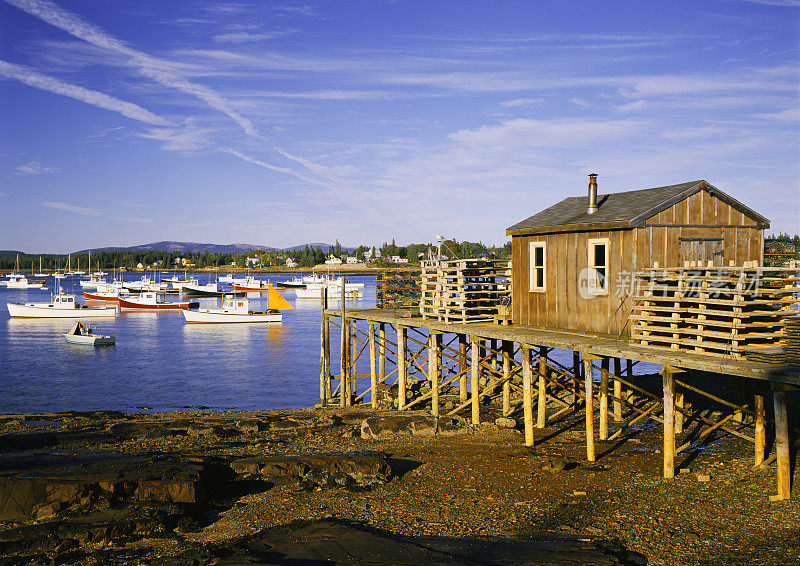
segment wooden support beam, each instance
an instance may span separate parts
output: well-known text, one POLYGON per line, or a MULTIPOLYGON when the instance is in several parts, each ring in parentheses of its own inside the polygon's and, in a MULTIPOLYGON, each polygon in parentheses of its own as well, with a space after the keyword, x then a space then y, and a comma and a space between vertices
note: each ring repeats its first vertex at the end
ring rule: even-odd
POLYGON ((353 375, 358 373, 357 369, 358 361, 360 354, 358 350, 357 327, 358 319, 352 319, 350 322, 352 353, 350 358, 351 368, 348 374, 348 382, 350 386, 350 390, 351 396, 348 396, 348 405, 352 405, 352 397, 356 392, 357 384, 357 380, 351 378, 353 375))
POLYGON ((787 501, 791 497, 790 454, 788 424, 788 420, 785 387, 781 384, 773 382, 771 384, 773 396, 775 427, 775 436, 777 459, 777 481, 778 495, 787 501))
POLYGON ((663 459, 663 471, 665 479, 674 478, 674 472, 675 438, 674 403, 675 383, 672 368, 668 366, 664 366, 662 371, 664 400, 663 405, 664 414, 663 418, 664 428, 663 459))
POLYGON ((381 383, 385 383, 386 379, 386 332, 384 323, 379 323, 379 346, 378 369, 378 377, 381 383))
POLYGON ((320 363, 320 401, 323 406, 327 404, 331 397, 330 390, 331 386, 330 379, 330 329, 329 318, 326 313, 328 306, 328 290, 326 286, 322 291, 321 296, 321 349, 320 354, 321 358, 320 363))
POLYGON ((608 396, 609 374, 609 358, 604 356, 601 360, 601 370, 600 374, 601 378, 599 392, 599 439, 605 441, 608 437, 608 396))
POLYGON ((683 390, 676 390, 675 397, 675 404, 676 408, 675 417, 675 424, 674 428, 676 436, 683 433, 685 417, 684 415, 685 405, 685 395, 683 390))
POLYGON ((468 367, 467 360, 467 336, 463 334, 459 334, 458 353, 458 366, 461 377, 459 383, 460 402, 462 403, 466 402, 468 398, 467 389, 467 382, 466 371, 468 367))
POLYGON ((754 397, 755 424, 755 428, 754 439, 755 437, 754 460, 754 465, 758 466, 764 461, 765 449, 765 422, 764 399, 763 395, 757 394, 754 397))
POLYGON ((398 379, 398 410, 402 410, 405 406, 406 402, 407 375, 406 354, 406 328, 398 324, 396 328, 397 333, 398 351, 397 357, 398 379))
POLYGON ((472 424, 476 425, 480 423, 479 390, 480 369, 479 364, 480 349, 481 339, 473 335, 471 347, 471 420, 472 424))
POLYGON ((507 416, 511 413, 510 402, 510 389, 511 367, 511 360, 513 353, 513 342, 503 341, 502 347, 503 353, 503 375, 502 398, 502 415, 507 416))
POLYGON ((521 352, 523 376, 523 412, 524 420, 525 442, 525 446, 532 446, 534 442, 533 431, 533 417, 532 394, 532 376, 531 349, 525 345, 521 345, 521 352))
POLYGON ((583 371, 585 387, 585 412, 586 440, 587 460, 591 462, 595 460, 594 429, 593 380, 592 382, 593 367, 592 360, 588 355, 583 355, 583 371))
POLYGON ((342 280, 342 292, 340 314, 340 382, 339 386, 340 402, 340 406, 347 406, 349 397, 348 375, 350 364, 348 359, 349 355, 349 348, 350 328, 346 314, 346 308, 344 294, 344 277, 342 280))
POLYGON ((369 324, 369 341, 370 363, 370 376, 371 398, 371 407, 376 410, 378 406, 377 397, 377 380, 376 357, 375 323, 371 322, 369 324))
POLYGON ((539 351, 538 370, 538 388, 537 411, 537 419, 536 428, 544 428, 546 425, 546 411, 547 405, 546 382, 547 358, 547 350, 545 347, 541 347, 539 351))
POLYGON ((573 354, 573 382, 572 380, 573 390, 572 403, 574 408, 577 408, 579 396, 578 394, 581 377, 581 355, 579 351, 574 351, 573 354))
POLYGON ((431 386, 431 397, 432 407, 431 414, 435 417, 439 417, 439 398, 440 376, 440 361, 441 351, 440 340, 441 336, 436 332, 431 331, 429 335, 428 370, 428 375, 431 386))
MULTIPOLYGON (((613 402, 613 413, 615 422, 624 422, 623 410, 623 406, 620 400, 623 397, 622 392, 622 382, 616 378, 613 381, 613 395, 615 399, 613 402)), ((614 358, 614 376, 621 376, 621 359, 617 357, 618 358, 614 358)))

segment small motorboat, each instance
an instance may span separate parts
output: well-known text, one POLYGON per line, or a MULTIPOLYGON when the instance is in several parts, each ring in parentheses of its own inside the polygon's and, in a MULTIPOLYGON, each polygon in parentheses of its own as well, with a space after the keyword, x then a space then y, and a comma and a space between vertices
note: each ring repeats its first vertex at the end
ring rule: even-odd
POLYGON ((64 334, 67 343, 96 346, 115 345, 115 337, 95 334, 93 328, 77 321, 70 331, 64 334))
POLYGON ((189 323, 259 323, 282 322, 282 315, 280 311, 293 308, 278 292, 271 284, 268 289, 268 306, 266 311, 260 312, 251 311, 249 307, 250 303, 247 298, 224 297, 222 307, 216 308, 205 308, 183 311, 184 318, 189 323))
POLYGON ((200 284, 198 280, 193 277, 190 281, 181 283, 180 286, 181 294, 184 296, 220 296, 224 294, 218 283, 212 282, 205 284, 200 284))
POLYGON ((302 277, 297 277, 288 281, 276 282, 276 287, 280 288, 293 289, 301 288, 304 289, 306 288, 307 284, 302 277))
POLYGON ((135 297, 132 296, 128 297, 119 296, 118 300, 121 310, 178 310, 195 309, 199 307, 199 302, 193 301, 168 302, 159 299, 157 293, 152 291, 146 291, 135 297))
POLYGON ((231 286, 234 291, 257 292, 266 292, 271 288, 276 291, 281 292, 285 290, 284 288, 277 289, 271 286, 269 280, 263 280, 249 276, 242 280, 237 280, 233 282, 231 286))
POLYGON ((48 303, 6 303, 11 318, 75 318, 98 317, 114 317, 118 313, 115 306, 89 307, 77 303, 74 295, 59 293, 48 303))

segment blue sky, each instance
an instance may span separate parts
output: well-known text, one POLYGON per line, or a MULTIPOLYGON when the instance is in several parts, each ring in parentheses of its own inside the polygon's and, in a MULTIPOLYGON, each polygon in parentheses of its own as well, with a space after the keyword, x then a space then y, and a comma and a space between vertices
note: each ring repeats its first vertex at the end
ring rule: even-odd
POLYGON ((585 194, 588 172, 598 172, 600 192, 637 189, 704 178, 771 219, 773 231, 800 232, 800 57, 800 0, 547 1, 394 1, 256 2, 117 0, 0 0, 0 248, 37 252, 67 252, 88 247, 137 244, 166 239, 222 243, 243 242, 279 246, 338 239, 344 244, 431 241, 437 232, 461 240, 503 243, 505 228, 567 196, 585 194))

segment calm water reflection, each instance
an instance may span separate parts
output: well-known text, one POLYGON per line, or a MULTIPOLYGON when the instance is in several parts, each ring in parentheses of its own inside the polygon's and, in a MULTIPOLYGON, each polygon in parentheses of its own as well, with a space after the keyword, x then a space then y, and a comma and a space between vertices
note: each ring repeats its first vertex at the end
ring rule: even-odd
MULTIPOLYGON (((123 312, 118 317, 93 320, 98 332, 115 336, 118 344, 111 347, 96 348, 66 344, 63 334, 76 322, 72 320, 10 319, 4 302, 48 301, 50 292, 0 289, 0 413, 17 413, 105 409, 136 410, 144 407, 155 410, 174 410, 189 406, 206 406, 216 409, 263 409, 308 406, 318 402, 319 356, 319 300, 297 300, 290 290, 284 295, 296 308, 285 312, 281 324, 214 325, 187 325, 179 312, 123 312)), ((373 307, 375 303, 375 277, 367 276, 356 279, 365 282, 364 298, 358 301, 358 307, 373 307)), ((266 295, 251 293, 249 297, 255 310, 266 308, 266 295)), ((66 281, 65 290, 82 295, 75 279, 66 281)), ((201 306, 216 306, 220 299, 200 299, 201 306)), ((275 282, 286 277, 270 277, 275 282)))

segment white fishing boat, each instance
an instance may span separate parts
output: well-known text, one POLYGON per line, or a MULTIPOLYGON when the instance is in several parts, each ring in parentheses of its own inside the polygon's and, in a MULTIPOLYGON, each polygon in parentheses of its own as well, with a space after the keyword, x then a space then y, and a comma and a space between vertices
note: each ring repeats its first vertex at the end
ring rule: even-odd
POLYGON ((219 282, 226 283, 233 283, 235 279, 234 275, 233 274, 229 274, 227 275, 223 275, 223 276, 219 278, 219 282))
POLYGON ((19 272, 19 255, 17 255, 16 262, 16 270, 8 275, 8 280, 3 282, 5 287, 12 289, 44 289, 44 281, 32 281, 27 278, 27 276, 19 272))
POLYGON ((247 298, 224 297, 222 306, 218 308, 202 308, 190 311, 183 311, 184 318, 189 323, 259 323, 282 322, 282 315, 280 311, 293 308, 278 292, 274 287, 270 286, 268 293, 268 305, 266 311, 258 312, 250 310, 250 302, 247 298))
MULTIPOLYGON (((321 299, 323 289, 328 288, 328 298, 340 298, 342 293, 342 278, 331 279, 323 278, 323 282, 308 283, 305 288, 299 288, 295 289, 295 294, 298 299, 321 299)), ((345 281, 345 297, 354 299, 363 297, 363 292, 364 284, 345 281)))
POLYGON ((167 283, 161 282, 157 282, 145 274, 140 280, 127 282, 125 286, 131 293, 137 293, 150 291, 159 292, 168 290, 169 286, 167 283))
POLYGON ((81 287, 88 288, 88 289, 97 288, 102 284, 106 284, 106 280, 100 276, 92 274, 89 280, 83 280, 79 281, 81 287))
POLYGON ((76 302, 75 295, 57 293, 49 303, 6 303, 11 318, 77 318, 100 317, 114 317, 117 313, 117 308, 113 306, 95 307, 87 307, 76 302))
POLYGON ((296 277, 288 281, 276 282, 276 286, 287 289, 291 289, 306 288, 307 284, 302 277, 296 277))
POLYGON ((95 334, 93 328, 77 321, 70 331, 64 334, 67 343, 96 346, 111 345, 115 344, 115 337, 95 334))
POLYGON ((211 282, 204 284, 200 284, 198 280, 193 278, 188 282, 182 283, 180 289, 183 296, 219 296, 224 293, 217 282, 211 282))

